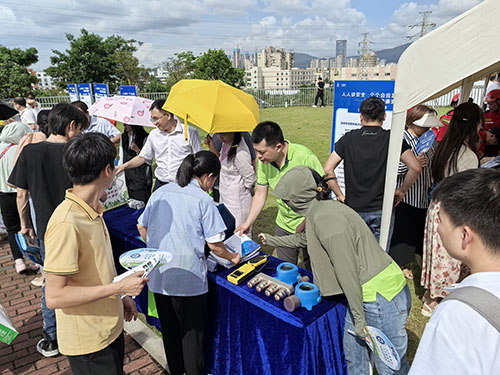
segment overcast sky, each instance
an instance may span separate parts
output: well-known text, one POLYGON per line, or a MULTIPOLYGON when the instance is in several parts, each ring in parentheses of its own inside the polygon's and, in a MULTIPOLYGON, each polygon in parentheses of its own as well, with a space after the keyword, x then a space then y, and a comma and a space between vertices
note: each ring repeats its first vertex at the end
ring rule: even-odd
POLYGON ((348 39, 348 55, 356 55, 364 32, 369 32, 370 48, 377 50, 394 47, 408 42, 407 36, 418 32, 420 28, 409 29, 409 25, 418 24, 423 19, 419 12, 431 10, 430 21, 440 26, 483 0, 418 0, 410 2, 399 0, 193 0, 43 0, 25 0, 21 2, 12 0, 3 0, 0 4, 0 44, 10 47, 37 48, 40 61, 33 67, 39 71, 49 66, 53 49, 63 51, 69 46, 64 33, 78 35, 81 27, 105 37, 113 34, 143 42, 136 55, 144 66, 154 67, 177 52, 190 50, 197 54, 211 48, 223 48, 229 55, 237 44, 242 51, 253 51, 270 45, 322 57, 335 56, 335 39, 348 39))

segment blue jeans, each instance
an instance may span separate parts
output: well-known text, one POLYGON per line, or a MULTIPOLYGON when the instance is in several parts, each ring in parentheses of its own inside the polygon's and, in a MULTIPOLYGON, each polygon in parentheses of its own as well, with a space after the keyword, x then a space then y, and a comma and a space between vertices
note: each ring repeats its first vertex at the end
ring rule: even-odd
MULTIPOLYGON (((49 309, 46 304, 45 297, 45 281, 42 287, 42 295, 41 304, 43 323, 43 331, 45 335, 45 338, 52 341, 56 339, 56 318, 54 309, 49 309)), ((42 260, 43 262, 45 258, 45 250, 44 241, 40 239, 40 249, 42 260)))
MULTIPOLYGON (((382 210, 378 211, 368 212, 364 213, 358 212, 360 216, 365 222, 373 233, 379 242, 380 236, 380 231, 382 214, 382 210)), ((386 252, 388 252, 390 248, 390 244, 394 228, 395 210, 393 209, 390 223, 388 241, 386 249, 386 252)))
POLYGON ((403 375, 408 373, 409 369, 406 355, 408 339, 406 329, 406 324, 409 312, 411 308, 411 297, 408 284, 390 302, 378 294, 375 302, 364 302, 364 312, 367 325, 379 328, 390 340, 395 347, 401 359, 401 369, 395 372, 382 362, 368 347, 365 342, 347 331, 349 330, 354 331, 354 320, 350 308, 347 309, 345 324, 343 344, 349 375, 362 375, 369 374, 370 353, 375 358, 375 366, 379 375, 403 375))

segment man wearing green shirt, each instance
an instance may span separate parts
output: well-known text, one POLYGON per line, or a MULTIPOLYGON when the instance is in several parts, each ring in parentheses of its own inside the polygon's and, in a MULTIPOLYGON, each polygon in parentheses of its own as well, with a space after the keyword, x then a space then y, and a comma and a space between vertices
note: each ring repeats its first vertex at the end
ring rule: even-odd
MULTIPOLYGON (((277 122, 265 121, 257 125, 252 134, 252 138, 258 159, 257 172, 257 185, 248 216, 245 222, 234 231, 247 233, 255 221, 265 204, 269 190, 269 186, 273 190, 283 175, 290 169, 298 165, 309 166, 322 175, 324 174, 322 166, 318 159, 307 147, 285 141, 282 131, 277 122)), ((283 236, 300 232, 304 229, 304 218, 291 210, 282 200, 278 198, 278 213, 276 219, 276 236, 283 236)), ((297 265, 299 248, 277 247, 276 249, 278 258, 297 265)), ((303 259, 305 268, 310 269, 309 255, 304 247, 303 259)))

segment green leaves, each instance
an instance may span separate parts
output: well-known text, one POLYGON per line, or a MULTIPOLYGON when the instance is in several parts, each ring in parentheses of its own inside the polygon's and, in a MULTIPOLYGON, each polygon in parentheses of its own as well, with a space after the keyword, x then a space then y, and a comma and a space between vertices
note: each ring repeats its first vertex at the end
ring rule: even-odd
POLYGON ((10 49, 4 46, 0 45, 0 97, 5 98, 11 98, 28 94, 32 89, 32 84, 36 83, 37 80, 35 76, 27 70, 28 67, 38 61, 37 50, 34 48, 29 48, 25 50, 18 48, 10 49))
POLYGON ((79 37, 69 34, 65 34, 70 46, 65 52, 53 50, 54 55, 50 58, 52 66, 46 69, 47 74, 56 79, 59 87, 64 88, 70 83, 105 83, 109 85, 110 91, 114 92, 120 84, 142 86, 147 79, 148 69, 138 65, 140 61, 132 55, 137 49, 135 40, 126 40, 120 36, 114 35, 104 38, 94 33, 90 33, 85 29, 81 29, 79 37))

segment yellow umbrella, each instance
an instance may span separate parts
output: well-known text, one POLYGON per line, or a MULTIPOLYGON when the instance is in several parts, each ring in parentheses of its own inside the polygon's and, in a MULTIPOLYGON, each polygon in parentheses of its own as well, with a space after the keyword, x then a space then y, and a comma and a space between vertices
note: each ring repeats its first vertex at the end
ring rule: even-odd
POLYGON ((172 113, 184 119, 186 128, 186 140, 187 138, 187 121, 210 133, 252 131, 259 121, 259 107, 253 96, 246 93, 219 80, 207 80, 187 79, 180 81, 173 86, 164 105, 163 109, 172 113))

